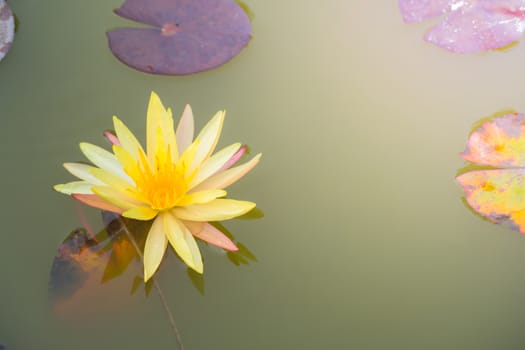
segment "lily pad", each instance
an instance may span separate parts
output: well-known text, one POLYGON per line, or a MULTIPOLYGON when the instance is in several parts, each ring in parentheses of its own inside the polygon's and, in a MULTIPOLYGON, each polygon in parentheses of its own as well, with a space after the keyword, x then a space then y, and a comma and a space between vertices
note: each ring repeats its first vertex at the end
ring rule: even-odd
POLYGON ((240 53, 248 43, 251 37, 251 25, 248 17, 241 7, 233 0, 126 0, 122 6, 114 12, 118 15, 137 22, 152 26, 148 28, 120 28, 107 33, 110 49, 119 60, 131 67, 147 73, 169 75, 184 75, 212 69, 225 63, 240 53))
POLYGON ((444 19, 428 31, 425 35, 425 40, 433 44, 453 52, 462 53, 473 53, 490 50, 504 49, 517 42, 522 36, 525 30, 525 9, 523 0, 399 0, 399 7, 406 23, 418 22, 439 16, 444 16, 444 19))
POLYGON ((493 223, 506 225, 525 234, 525 189, 523 185, 525 181, 525 114, 517 113, 512 113, 497 117, 490 121, 485 122, 469 136, 467 146, 461 156, 466 160, 484 167, 459 174, 456 179, 464 190, 466 202, 473 210, 493 223))
POLYGON ((11 10, 7 4, 5 0, 0 0, 0 59, 1 61, 10 49, 14 38, 15 26, 15 21, 11 10))

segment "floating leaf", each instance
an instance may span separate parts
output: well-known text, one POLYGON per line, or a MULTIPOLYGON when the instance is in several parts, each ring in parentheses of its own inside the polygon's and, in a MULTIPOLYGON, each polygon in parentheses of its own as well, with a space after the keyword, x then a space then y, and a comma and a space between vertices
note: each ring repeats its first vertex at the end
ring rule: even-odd
POLYGON ((525 29, 525 2, 521 0, 399 0, 399 6, 406 23, 418 22, 438 16, 445 15, 444 19, 426 33, 425 40, 438 46, 457 53, 472 53, 489 50, 505 48, 518 40, 522 35, 525 29))
POLYGON ((470 135, 466 149, 461 155, 465 159, 474 163, 496 168, 476 170, 463 173, 456 178, 464 190, 467 202, 475 211, 495 223, 508 223, 513 228, 525 234, 525 114, 513 113, 498 117, 484 123, 470 135))
POLYGON ((0 59, 1 61, 10 49, 14 38, 15 28, 15 21, 12 12, 7 4, 5 0, 0 0, 0 59))
POLYGON ((233 58, 246 46, 251 37, 251 25, 248 17, 239 5, 232 0, 126 0, 122 6, 114 12, 120 16, 134 21, 152 26, 148 28, 124 28, 116 29, 107 33, 110 48, 116 57, 124 63, 140 71, 156 74, 171 75, 183 75, 207 70, 221 65, 233 58))

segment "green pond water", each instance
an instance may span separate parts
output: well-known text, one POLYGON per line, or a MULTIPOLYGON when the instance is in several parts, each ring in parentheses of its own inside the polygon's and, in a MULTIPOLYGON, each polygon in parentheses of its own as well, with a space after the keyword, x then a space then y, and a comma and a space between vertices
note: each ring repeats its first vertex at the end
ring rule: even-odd
POLYGON ((140 263, 135 263, 123 275, 102 285, 95 281, 74 301, 63 300, 60 311, 49 302, 48 290, 51 267, 60 243, 86 217, 96 232, 103 227, 98 210, 75 205, 74 201, 52 190, 52 185, 74 179, 60 166, 64 162, 84 159, 78 147, 80 140, 105 145, 101 132, 111 127, 111 115, 118 115, 144 141, 146 104, 153 89, 178 116, 186 103, 192 104, 198 130, 218 109, 228 110, 220 147, 237 141, 248 143, 253 153, 263 152, 263 160, 252 172, 229 189, 230 197, 255 201, 265 214, 264 219, 225 221, 225 225, 258 259, 237 267, 220 250, 201 244, 204 260, 204 294, 192 283, 182 263, 170 252, 156 277, 170 306, 186 349, 277 349, 438 350, 525 349, 525 240, 520 234, 480 219, 462 204, 462 191, 453 179, 464 163, 459 156, 474 122, 503 108, 525 111, 525 49, 523 43, 507 51, 458 56, 425 43, 421 37, 434 21, 411 25, 403 24, 396 1, 244 1, 252 13, 253 40, 240 55, 219 69, 184 77, 151 76, 131 69, 119 62, 108 49, 105 31, 130 24, 112 12, 122 1, 14 0, 9 3, 20 21, 13 48, 0 64, 1 215, 0 252, 0 343, 11 349, 177 349, 177 344, 159 297, 154 288, 147 298, 142 286, 131 296, 130 291, 140 263))

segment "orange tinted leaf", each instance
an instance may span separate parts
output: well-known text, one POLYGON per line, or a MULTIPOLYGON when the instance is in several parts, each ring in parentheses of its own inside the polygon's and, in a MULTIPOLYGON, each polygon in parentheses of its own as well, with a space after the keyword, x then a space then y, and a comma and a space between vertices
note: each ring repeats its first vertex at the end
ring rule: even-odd
POLYGON ((518 169, 505 169, 483 170, 468 172, 457 177, 457 180, 463 188, 467 202, 474 210, 494 223, 508 223, 514 228, 525 234, 525 169, 520 168, 518 169))
POLYGON ((488 165, 496 167, 516 167, 525 166, 525 115, 520 113, 511 113, 484 123, 470 135, 466 149, 461 155, 464 159, 482 165, 488 165))
POLYGON ((501 168, 503 169, 487 169, 470 171, 459 175, 456 179, 464 190, 466 200, 472 209, 492 222, 509 224, 515 230, 525 234, 525 115, 517 113, 511 113, 483 123, 480 127, 470 135, 466 149, 461 155, 465 159, 478 164, 501 168))

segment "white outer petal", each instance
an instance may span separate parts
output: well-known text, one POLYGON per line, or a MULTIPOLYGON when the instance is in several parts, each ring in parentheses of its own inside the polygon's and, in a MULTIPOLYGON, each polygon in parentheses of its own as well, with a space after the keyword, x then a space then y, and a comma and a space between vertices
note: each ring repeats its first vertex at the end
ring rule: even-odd
POLYGON ((54 186, 54 189, 59 192, 69 195, 74 194, 93 194, 92 190, 93 184, 90 183, 85 181, 74 181, 76 182, 71 182, 64 184, 59 184, 54 186))
POLYGON ((80 144, 80 147, 85 156, 94 164, 100 168, 110 172, 124 179, 130 183, 134 183, 129 177, 124 171, 122 166, 118 160, 115 155, 104 149, 98 146, 88 143, 84 142, 80 144))
POLYGON ((191 107, 190 105, 186 105, 184 110, 180 118, 177 128, 176 133, 176 137, 178 148, 179 154, 183 154, 186 149, 192 142, 194 134, 194 119, 191 107))
POLYGON ((198 170, 196 176, 191 182, 189 186, 190 189, 197 185, 219 171, 223 167, 225 163, 229 161, 234 154, 239 150, 242 145, 241 143, 235 143, 223 149, 215 154, 211 157, 206 160, 198 170))
POLYGON ((89 169, 94 168, 94 167, 86 164, 78 163, 64 163, 63 165, 66 169, 69 172, 73 175, 94 185, 104 185, 104 182, 103 182, 90 173, 89 169))

